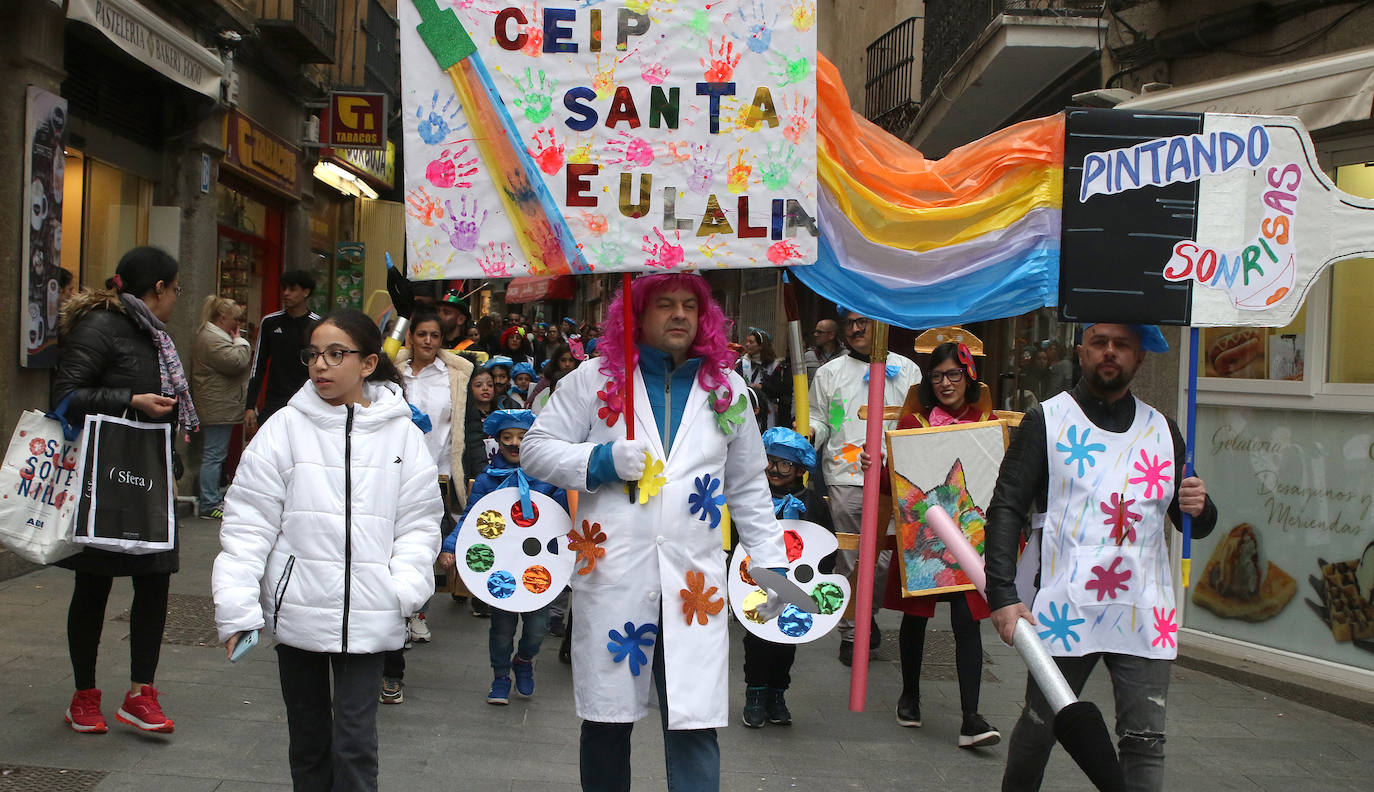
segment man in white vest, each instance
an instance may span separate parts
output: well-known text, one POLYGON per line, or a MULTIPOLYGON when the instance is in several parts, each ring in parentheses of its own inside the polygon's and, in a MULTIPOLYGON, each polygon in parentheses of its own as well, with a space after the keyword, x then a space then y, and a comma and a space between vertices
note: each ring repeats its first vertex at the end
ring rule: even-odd
MULTIPOLYGON (((1185 445, 1176 423, 1132 395, 1128 386, 1148 352, 1166 352, 1169 346, 1156 326, 1100 323, 1086 326, 1078 352, 1083 377, 1077 385, 1028 411, 1006 453, 987 515, 985 550, 988 600, 999 636, 1010 645, 1018 618, 1032 623, 1076 694, 1100 659, 1111 674, 1116 705, 1118 746, 1127 788, 1135 792, 1163 790, 1165 707, 1171 666, 1177 652, 1178 611, 1166 538, 1167 521, 1181 526, 1181 512, 1193 516, 1193 537, 1206 537, 1215 527, 1217 513, 1199 477, 1183 477, 1185 445), (1020 562, 1020 578, 1027 590, 1018 593, 1017 544, 1029 516, 1032 531, 1020 562)), ((1028 679, 1025 708, 1011 735, 1002 790, 1038 790, 1054 742, 1053 715, 1034 679, 1028 679)))
MULTIPOLYGON (((873 407, 868 406, 870 354, 872 348, 871 321, 857 312, 839 308, 839 327, 848 351, 820 367, 813 379, 810 390, 810 428, 828 490, 834 527, 837 532, 859 534, 861 525, 867 412, 873 407)), ((903 404, 910 389, 921 381, 921 371, 911 359, 889 351, 885 372, 884 405, 877 406, 892 416, 883 422, 884 430, 897 429, 897 409, 903 404)), ((837 626, 841 637, 839 659, 845 666, 851 665, 855 624, 852 619, 842 619, 837 626)), ((884 548, 881 539, 874 578, 874 603, 881 603, 891 550, 884 548)), ((835 574, 850 575, 857 565, 858 551, 840 549, 836 554, 835 574)), ((875 621, 870 636, 870 648, 875 650, 882 640, 875 621)))
MULTIPOLYGON (((728 724, 728 617, 725 610, 726 568, 721 552, 724 503, 753 564, 785 571, 786 554, 765 474, 766 456, 742 378, 731 370, 736 356, 727 347, 728 324, 701 276, 675 273, 640 277, 633 283, 637 359, 633 379, 635 440, 626 440, 623 392, 625 381, 621 296, 611 303, 599 357, 566 375, 522 442, 522 463, 527 474, 566 489, 582 490, 571 549, 578 554, 574 576, 572 654, 576 710, 581 718, 580 765, 582 788, 591 792, 622 792, 630 789, 630 736, 634 722, 648 714, 651 676, 657 688, 670 792, 719 789, 719 750, 715 730, 728 724)), ((781 599, 773 595, 750 617, 767 620, 783 609, 781 599)))

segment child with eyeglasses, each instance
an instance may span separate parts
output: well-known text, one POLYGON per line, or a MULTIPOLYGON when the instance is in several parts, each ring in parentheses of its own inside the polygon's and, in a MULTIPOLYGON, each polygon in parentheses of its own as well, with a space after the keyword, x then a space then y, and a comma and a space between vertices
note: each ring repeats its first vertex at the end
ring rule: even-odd
POLYGON ((376 716, 385 652, 403 647, 409 619, 434 592, 433 564, 439 549, 442 512, 436 466, 404 395, 397 369, 383 352, 381 331, 367 315, 354 310, 337 310, 314 327, 300 358, 308 367, 309 380, 248 444, 226 501, 212 583, 219 637, 232 659, 238 642, 254 640, 259 630, 270 630, 277 643, 278 667, 288 723, 288 759, 295 788, 376 790, 379 763, 376 716))
MULTIPOLYGON (((803 473, 816 470, 816 454, 810 443, 800 434, 784 427, 773 427, 762 433, 767 462, 765 472, 773 499, 775 514, 778 518, 806 520, 833 531, 829 508, 820 493, 804 486, 803 473)), ((790 683, 790 670, 795 660, 796 644, 776 644, 746 631, 743 639, 746 695, 742 718, 744 725, 751 728, 761 728, 767 723, 790 725, 793 719, 785 701, 785 692, 790 683)), ((823 575, 833 570, 833 557, 822 561, 817 568, 823 575)))

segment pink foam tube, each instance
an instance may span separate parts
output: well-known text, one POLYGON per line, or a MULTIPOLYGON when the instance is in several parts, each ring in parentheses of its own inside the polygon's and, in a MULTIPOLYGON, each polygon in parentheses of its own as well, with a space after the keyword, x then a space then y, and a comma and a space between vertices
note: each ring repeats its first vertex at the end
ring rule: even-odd
MULTIPOLYGON (((1023 619, 1018 619, 1012 646, 1022 658, 1053 710, 1057 712, 1078 700, 1039 639, 1032 625, 1023 619)), ((955 558, 962 570, 982 595, 986 596, 986 581, 983 560, 953 520, 941 507, 932 505, 926 509, 924 518, 955 558)))
POLYGON ((880 532, 885 531, 886 527, 877 525, 882 464, 883 409, 886 383, 884 358, 871 360, 868 400, 870 406, 867 419, 865 448, 874 461, 864 475, 857 585, 855 596, 855 627, 849 703, 849 710, 856 712, 864 711, 866 695, 875 567, 880 532))

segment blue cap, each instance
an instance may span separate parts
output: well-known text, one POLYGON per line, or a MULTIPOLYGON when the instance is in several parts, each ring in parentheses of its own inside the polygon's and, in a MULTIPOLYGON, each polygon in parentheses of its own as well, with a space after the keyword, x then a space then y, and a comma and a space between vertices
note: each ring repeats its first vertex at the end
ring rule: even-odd
POLYGON ((594 353, 598 343, 599 338, 592 338, 584 343, 584 351, 588 356, 592 356, 594 353))
POLYGON ((508 409, 492 411, 483 422, 483 432, 490 437, 495 437, 504 429, 515 428, 528 430, 532 425, 535 419, 533 411, 522 409, 518 410, 508 409))
POLYGON ((498 367, 504 367, 510 370, 515 366, 514 362, 510 357, 503 355, 497 355, 492 357, 482 365, 484 369, 489 370, 498 367))
MULTIPOLYGON (((1169 352, 1169 346, 1158 326, 1143 324, 1129 324, 1125 326, 1133 327, 1141 341, 1141 347, 1145 352, 1160 353, 1169 352)), ((1102 324, 1107 322, 1085 323, 1084 330, 1097 324, 1102 324)))
POLYGON ((809 469, 815 467, 817 460, 815 450, 807 439, 795 431, 784 427, 774 427, 763 432, 762 439, 766 454, 790 461, 809 469))
POLYGON ((537 377, 536 376, 534 368, 529 362, 522 362, 515 365, 511 372, 512 378, 521 374, 526 374, 533 378, 537 377))
POLYGON ((578 324, 576 320, 571 317, 564 317, 561 321, 566 322, 575 326, 578 324))

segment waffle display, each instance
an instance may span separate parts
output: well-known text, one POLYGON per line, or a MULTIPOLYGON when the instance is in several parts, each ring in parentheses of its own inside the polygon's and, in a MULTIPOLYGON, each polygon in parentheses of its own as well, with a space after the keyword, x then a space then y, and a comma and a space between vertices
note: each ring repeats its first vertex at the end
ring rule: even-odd
POLYGON ((1356 574, 1359 564, 1358 560, 1324 563, 1320 568, 1324 603, 1333 637, 1339 642, 1349 642, 1353 640, 1366 640, 1374 638, 1374 606, 1359 589, 1356 574))

